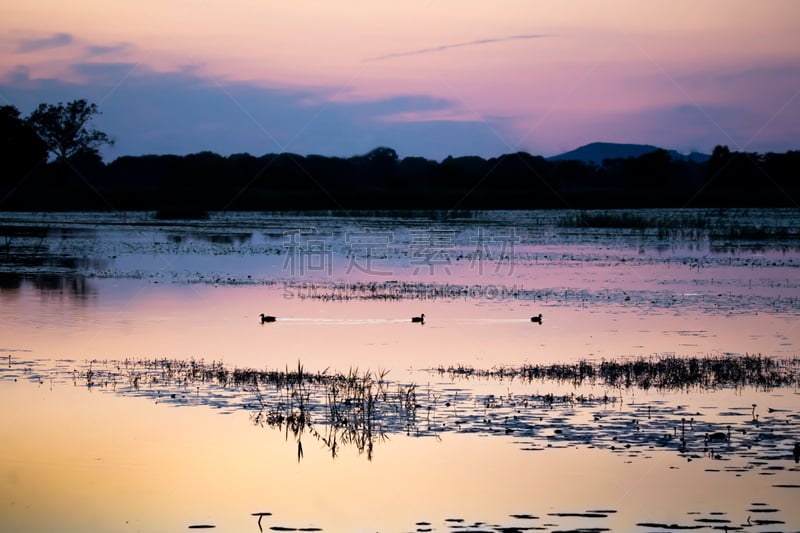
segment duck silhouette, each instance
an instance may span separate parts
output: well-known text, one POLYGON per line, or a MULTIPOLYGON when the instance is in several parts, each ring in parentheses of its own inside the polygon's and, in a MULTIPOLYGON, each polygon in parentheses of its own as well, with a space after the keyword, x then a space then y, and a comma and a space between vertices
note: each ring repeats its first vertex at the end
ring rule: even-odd
POLYGON ((263 312, 260 316, 262 325, 264 323, 273 322, 277 321, 275 316, 264 315, 263 312))
POLYGON ((706 433, 704 438, 705 442, 719 442, 728 441, 729 437, 726 433, 722 432, 715 432, 710 434, 706 433))
POLYGON ((531 322, 542 324, 542 315, 541 313, 537 316, 535 316, 531 317, 531 322))
POLYGON ((424 324, 424 319, 425 317, 424 313, 419 316, 415 316, 411 318, 412 323, 419 323, 424 324))

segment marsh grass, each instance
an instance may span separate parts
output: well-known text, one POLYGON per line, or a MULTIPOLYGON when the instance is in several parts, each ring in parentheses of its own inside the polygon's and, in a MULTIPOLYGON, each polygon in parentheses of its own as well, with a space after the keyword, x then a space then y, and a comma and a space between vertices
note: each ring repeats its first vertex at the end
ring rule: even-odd
POLYGON ((46 241, 51 228, 47 226, 0 226, 0 263, 12 265, 34 266, 38 264, 46 254, 49 247, 46 241))
POLYGON ((299 361, 296 368, 277 370, 229 367, 217 361, 162 359, 128 359, 121 361, 89 361, 85 370, 71 370, 72 381, 76 386, 80 380, 88 388, 100 388, 137 395, 156 396, 162 403, 205 404, 220 408, 243 408, 252 411, 251 419, 254 424, 278 429, 297 443, 297 460, 302 460, 304 453, 302 439, 307 434, 323 443, 335 458, 343 446, 352 446, 371 459, 375 443, 386 439, 388 433, 408 430, 416 424, 416 386, 388 382, 386 370, 364 371, 354 368, 345 373, 328 371, 308 372, 299 361))
MULTIPOLYGON (((740 294, 729 291, 714 290, 713 282, 703 280, 696 283, 705 290, 700 296, 679 294, 666 290, 637 289, 625 287, 607 288, 584 288, 576 291, 565 288, 526 288, 522 285, 407 282, 390 281, 384 282, 312 283, 283 283, 284 297, 288 299, 311 300, 326 302, 371 301, 456 301, 460 300, 533 302, 543 305, 565 305, 585 307, 599 305, 629 308, 645 306, 654 309, 693 309, 712 314, 739 315, 750 315, 755 310, 798 314, 798 299, 791 294, 781 295, 740 294)), ((703 268, 700 262, 683 260, 680 265, 692 268, 703 268)), ((779 283, 783 286, 794 287, 794 279, 787 278, 779 283)), ((571 264, 581 264, 577 259, 571 264)), ((519 317, 527 322, 529 317, 519 317)), ((784 265, 791 266, 791 260, 784 265)))
POLYGON ((284 282, 284 294, 301 300, 340 301, 370 300, 375 301, 425 300, 478 298, 501 299, 545 299, 545 292, 555 297, 555 291, 537 291, 525 290, 520 286, 462 284, 456 283, 415 282, 390 280, 382 282, 312 283, 304 282, 300 283, 284 282))
POLYGON ((372 460, 376 445, 395 435, 438 438, 445 432, 507 436, 518 440, 523 450, 540 450, 550 446, 589 445, 630 456, 647 456, 653 448, 671 450, 690 460, 707 456, 713 459, 740 454, 743 460, 755 453, 771 457, 779 446, 789 459, 800 417, 794 411, 783 409, 760 409, 751 402, 724 410, 709 408, 702 414, 665 400, 677 392, 680 396, 724 389, 770 391, 781 388, 797 389, 800 384, 800 359, 747 355, 682 358, 669 356, 541 365, 506 366, 481 369, 465 366, 443 366, 426 371, 439 378, 423 387, 388 379, 388 370, 308 371, 301 363, 281 370, 228 367, 217 361, 162 359, 129 359, 118 361, 30 361, 14 358, 0 369, 0 376, 15 379, 20 376, 37 385, 67 383, 117 394, 150 398, 161 404, 205 406, 229 412, 246 410, 253 424, 282 432, 287 440, 295 443, 298 462, 308 451, 304 441, 313 438, 335 458, 347 447, 372 460), (478 393, 481 388, 467 383, 473 380, 493 381, 492 392, 478 393), (634 401, 637 390, 660 392, 660 396, 645 395, 645 403, 634 401))
POLYGON ((467 366, 440 366, 434 370, 441 375, 470 378, 517 379, 525 381, 547 380, 576 385, 600 385, 615 388, 668 391, 711 390, 723 388, 735 388, 752 387, 758 390, 768 391, 780 387, 800 387, 800 358, 777 358, 748 354, 741 356, 714 356, 685 358, 672 356, 657 356, 624 360, 582 361, 570 364, 553 364, 541 365, 527 364, 516 367, 497 367, 489 369, 478 369, 467 366))
POLYGON ((612 211, 577 211, 566 214, 557 219, 555 225, 562 228, 577 228, 623 230, 633 230, 643 233, 652 233, 660 239, 671 239, 676 238, 698 240, 698 239, 759 241, 800 239, 800 230, 777 221, 769 224, 758 218, 748 216, 748 210, 690 210, 686 211, 660 210, 614 210, 612 211))

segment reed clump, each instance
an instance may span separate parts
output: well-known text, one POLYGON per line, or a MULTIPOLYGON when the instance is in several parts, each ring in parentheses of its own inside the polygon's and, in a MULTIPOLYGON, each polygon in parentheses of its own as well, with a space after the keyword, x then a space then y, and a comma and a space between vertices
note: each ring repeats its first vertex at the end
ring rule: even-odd
MULTIPOLYGON (((332 301, 338 302, 363 300, 380 301, 463 299, 471 298, 510 299, 534 299, 543 297, 543 291, 526 290, 520 286, 462 284, 458 283, 412 282, 403 282, 391 280, 383 282, 314 283, 304 282, 300 283, 286 282, 284 286, 287 295, 303 300, 332 301)), ((473 256, 468 254, 467 259, 472 260, 473 256)))
MULTIPOLYGON (((429 369, 449 380, 424 386, 390 380, 386 370, 308 371, 301 363, 281 370, 229 367, 221 362, 198 359, 128 359, 121 361, 95 360, 43 369, 30 378, 42 383, 42 376, 49 375, 50 382, 68 381, 121 394, 145 397, 171 405, 199 405, 224 410, 248 410, 252 423, 280 431, 296 444, 298 462, 304 455, 304 439, 315 439, 335 458, 345 446, 372 460, 375 446, 395 434, 438 437, 442 432, 453 431, 599 443, 607 441, 616 447, 619 435, 608 428, 619 428, 632 443, 672 447, 685 452, 684 433, 698 423, 698 430, 713 435, 719 428, 680 408, 649 405, 635 408, 636 421, 624 420, 627 415, 608 414, 606 405, 623 403, 624 391, 636 389, 686 392, 748 387, 764 391, 800 385, 800 357, 781 358, 747 354, 681 358, 670 355, 568 363, 530 364, 483 369, 461 365, 429 369), (471 388, 454 385, 456 379, 517 380, 532 385, 521 393, 509 387, 508 394, 477 395, 471 388), (569 384, 576 390, 547 392, 541 385, 546 383, 569 384), (647 435, 639 432, 640 424, 649 428, 647 435)), ((761 428, 747 443, 754 446, 780 415, 757 416, 755 404, 746 423, 761 428)))
POLYGON ((302 436, 309 434, 325 444, 335 457, 343 445, 356 447, 360 453, 365 452, 371 458, 375 442, 385 439, 387 432, 405 431, 416 424, 416 385, 388 382, 386 370, 373 371, 354 368, 346 372, 308 372, 299 361, 296 368, 275 369, 229 368, 219 361, 207 362, 201 359, 128 359, 121 361, 90 361, 87 368, 79 373, 73 371, 73 382, 83 378, 88 388, 100 383, 127 384, 127 389, 115 386, 115 391, 155 396, 163 401, 205 404, 221 408, 245 408, 253 411, 251 418, 254 424, 281 429, 298 441, 298 459, 302 458, 302 436))
POLYGON ((746 210, 688 210, 684 211, 640 210, 609 210, 604 211, 576 211, 562 216, 556 220, 555 225, 564 228, 588 228, 598 230, 635 230, 643 233, 650 232, 657 235, 659 239, 676 238, 700 238, 753 241, 796 239, 800 237, 800 233, 789 224, 778 221, 766 223, 758 217, 754 217, 746 210))
POLYGON ((467 378, 474 377, 504 379, 539 380, 548 380, 576 385, 600 385, 614 388, 672 390, 707 389, 752 387, 758 390, 769 390, 780 387, 800 385, 800 358, 779 358, 746 354, 741 356, 713 356, 688 358, 672 356, 658 356, 619 360, 588 361, 566 364, 562 363, 538 365, 528 364, 516 367, 496 367, 484 370, 465 366, 441 366, 434 370, 440 374, 467 378))

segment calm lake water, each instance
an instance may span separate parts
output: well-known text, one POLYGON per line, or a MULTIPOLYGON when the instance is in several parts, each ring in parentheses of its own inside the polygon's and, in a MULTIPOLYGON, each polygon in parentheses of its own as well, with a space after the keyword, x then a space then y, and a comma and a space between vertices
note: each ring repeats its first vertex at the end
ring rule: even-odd
POLYGON ((328 214, 217 213, 201 221, 157 221, 151 213, 0 213, 0 531, 178 531, 213 527, 213 531, 664 531, 687 528, 769 531, 800 531, 800 470, 792 452, 800 437, 800 213, 796 210, 644 210, 585 214, 567 211, 410 213, 401 218, 376 213, 328 214), (261 323, 260 313, 277 316, 275 323, 261 323), (688 382, 681 362, 699 378, 688 382), (611 363, 625 370, 611 376, 611 363), (425 324, 410 322, 424 312, 425 324))

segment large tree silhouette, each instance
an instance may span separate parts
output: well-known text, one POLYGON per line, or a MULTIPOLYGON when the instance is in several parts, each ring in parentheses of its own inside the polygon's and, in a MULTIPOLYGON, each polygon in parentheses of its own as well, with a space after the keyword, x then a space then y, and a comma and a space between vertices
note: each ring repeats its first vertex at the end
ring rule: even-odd
POLYGON ((3 166, 3 175, 0 182, 10 182, 24 177, 32 172, 46 159, 47 149, 44 143, 30 127, 21 119, 19 110, 13 105, 0 106, 0 162, 3 166))
POLYGON ((65 161, 75 156, 97 155, 99 149, 103 144, 114 144, 106 133, 89 127, 89 123, 94 116, 100 113, 96 104, 87 102, 84 98, 64 104, 60 102, 55 105, 44 103, 40 104, 28 117, 26 121, 29 125, 47 145, 48 149, 58 160, 65 161))

